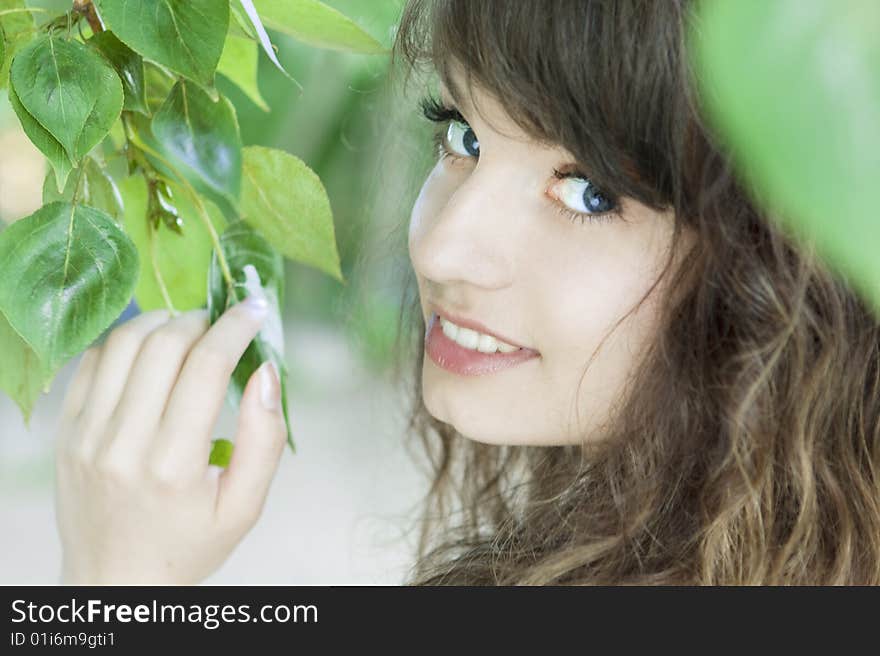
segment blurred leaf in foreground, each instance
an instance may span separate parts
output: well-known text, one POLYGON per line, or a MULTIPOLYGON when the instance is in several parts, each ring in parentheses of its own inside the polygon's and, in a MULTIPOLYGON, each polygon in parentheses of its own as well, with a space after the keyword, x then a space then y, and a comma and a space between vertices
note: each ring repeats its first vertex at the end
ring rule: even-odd
POLYGON ((688 34, 702 100, 708 117, 733 155, 739 174, 750 184, 758 201, 801 239, 815 244, 817 251, 880 311, 880 117, 880 2, 849 0, 741 0, 703 2, 688 34))

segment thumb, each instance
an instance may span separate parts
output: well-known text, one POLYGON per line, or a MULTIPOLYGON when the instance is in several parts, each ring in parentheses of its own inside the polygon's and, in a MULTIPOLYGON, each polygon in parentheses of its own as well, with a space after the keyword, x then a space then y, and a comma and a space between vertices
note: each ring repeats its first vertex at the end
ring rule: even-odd
POLYGON ((243 393, 233 451, 228 467, 220 476, 217 505, 219 516, 237 525, 245 525, 248 529, 259 516, 286 443, 287 432, 281 405, 281 387, 276 366, 270 361, 265 361, 251 376, 243 393))

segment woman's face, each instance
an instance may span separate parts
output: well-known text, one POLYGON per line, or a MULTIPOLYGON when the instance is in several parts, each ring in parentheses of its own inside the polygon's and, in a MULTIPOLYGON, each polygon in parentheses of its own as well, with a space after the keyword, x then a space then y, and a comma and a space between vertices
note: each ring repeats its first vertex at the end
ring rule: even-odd
MULTIPOLYGON (((417 277, 421 306, 428 330, 422 376, 424 401, 429 412, 467 437, 484 443, 518 445, 564 445, 596 438, 638 360, 639 351, 653 336, 663 285, 659 284, 638 310, 625 319, 605 340, 585 375, 588 359, 617 321, 639 301, 658 276, 670 248, 673 216, 652 210, 628 198, 619 204, 622 217, 590 217, 590 208, 609 208, 608 201, 582 178, 556 178, 554 171, 571 171, 575 160, 564 148, 541 145, 529 139, 503 111, 500 105, 477 87, 458 105, 441 85, 441 102, 457 109, 468 123, 451 122, 442 143, 453 156, 440 158, 425 181, 411 214, 409 252, 417 277), (524 349, 509 353, 497 352, 497 342, 466 331, 447 337, 440 322, 432 329, 436 313, 458 325, 476 322, 472 327, 524 349), (474 102, 480 107, 487 122, 475 111, 474 102)), ((455 75, 457 89, 465 88, 455 75)))

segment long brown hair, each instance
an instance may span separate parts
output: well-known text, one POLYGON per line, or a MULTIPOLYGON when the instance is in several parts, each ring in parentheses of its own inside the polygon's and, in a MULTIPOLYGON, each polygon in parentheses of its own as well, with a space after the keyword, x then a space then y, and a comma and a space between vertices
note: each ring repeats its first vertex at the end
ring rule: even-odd
POLYGON ((433 473, 413 583, 476 584, 663 583, 880 584, 880 324, 842 278, 828 271, 807 247, 795 243, 753 201, 702 119, 685 50, 691 3, 638 0, 410 0, 401 18, 393 56, 411 71, 427 65, 449 84, 449 65, 456 60, 472 81, 501 101, 512 119, 538 141, 566 146, 599 187, 659 210, 674 210, 677 238, 686 225, 699 237, 680 265, 663 270, 672 279, 659 330, 601 440, 585 439, 582 446, 500 447, 472 442, 427 413, 420 392, 424 325, 417 298, 409 298, 400 352, 416 360, 410 428, 423 442, 433 473))

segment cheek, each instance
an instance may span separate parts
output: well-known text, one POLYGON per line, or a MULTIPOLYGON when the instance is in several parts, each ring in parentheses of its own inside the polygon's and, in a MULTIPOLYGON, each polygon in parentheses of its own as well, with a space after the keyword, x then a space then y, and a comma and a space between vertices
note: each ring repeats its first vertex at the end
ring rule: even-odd
POLYGON ((589 350, 588 355, 608 331, 628 333, 639 342, 643 341, 642 334, 651 330, 664 292, 663 283, 658 283, 647 298, 642 299, 659 277, 668 257, 671 243, 671 222, 663 215, 651 212, 631 213, 631 222, 627 224, 588 226, 553 258, 544 260, 554 264, 543 279, 544 296, 553 307, 548 309, 557 319, 551 328, 557 333, 556 340, 577 351, 589 350), (630 311, 634 311, 615 328, 615 324, 630 311), (642 306, 634 310, 641 300, 642 306))
POLYGON ((551 278, 553 285, 547 287, 548 291, 539 295, 542 300, 542 316, 554 318, 545 323, 546 333, 541 341, 549 343, 551 351, 564 362, 570 362, 573 355, 588 357, 609 331, 621 332, 631 323, 642 324, 653 312, 647 299, 645 305, 615 328, 615 324, 635 306, 647 291, 654 279, 649 268, 645 268, 637 258, 624 260, 606 257, 598 253, 591 259, 582 252, 578 265, 559 268, 551 278))
POLYGON ((541 292, 534 295, 539 301, 539 316, 543 316, 541 340, 544 354, 546 403, 558 406, 556 416, 563 419, 565 441, 575 442, 599 429, 615 402, 621 399, 625 384, 640 363, 640 355, 656 334, 663 289, 659 284, 637 309, 633 310, 657 278, 665 253, 658 245, 617 243, 613 240, 602 240, 595 230, 593 240, 583 240, 573 252, 557 253, 553 266, 542 279, 541 292), (573 406, 577 408, 575 416, 568 413, 573 406))

